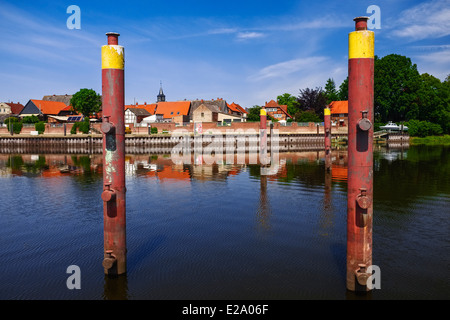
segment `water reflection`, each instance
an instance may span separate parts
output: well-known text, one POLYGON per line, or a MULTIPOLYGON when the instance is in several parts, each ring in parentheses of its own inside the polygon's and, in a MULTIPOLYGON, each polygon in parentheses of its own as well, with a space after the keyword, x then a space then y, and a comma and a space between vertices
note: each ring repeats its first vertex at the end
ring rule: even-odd
MULTIPOLYGON (((289 182, 299 175, 289 171, 290 167, 311 163, 310 169, 315 168, 317 163, 322 163, 324 159, 324 152, 314 151, 306 152, 280 153, 275 172, 266 170, 262 175, 260 171, 261 165, 253 163, 252 159, 247 157, 245 162, 241 164, 225 163, 219 163, 207 164, 197 157, 193 164, 177 164, 172 161, 170 154, 146 155, 127 155, 125 159, 125 172, 128 177, 155 178, 161 181, 183 181, 188 182, 192 180, 200 181, 225 180, 230 176, 238 175, 242 171, 252 167, 251 175, 258 178, 265 175, 269 181, 279 180, 289 182)), ((83 178, 87 177, 101 179, 102 171, 102 155, 93 154, 87 155, 66 155, 62 154, 32 155, 10 155, 0 154, 0 176, 18 176, 51 178, 73 176, 83 178)), ((336 151, 333 155, 333 180, 346 180, 346 151, 336 151)), ((321 172, 321 168, 317 168, 317 172, 321 172)))
POLYGON ((280 153, 277 171, 270 175, 262 174, 260 165, 248 162, 239 164, 227 163, 208 165, 199 160, 190 164, 175 164, 169 154, 126 155, 129 216, 129 275, 103 278, 100 255, 102 242, 102 203, 100 198, 102 174, 102 155, 0 155, 0 172, 4 189, 1 200, 5 207, 1 214, 3 247, 0 253, 3 261, 1 298, 73 298, 73 292, 60 288, 65 279, 55 284, 51 280, 71 263, 90 266, 82 269, 84 282, 98 284, 91 287, 95 294, 89 295, 87 287, 76 297, 108 299, 227 299, 378 298, 420 298, 448 296, 449 283, 441 278, 447 272, 448 220, 444 213, 449 204, 450 184, 449 147, 413 147, 402 150, 381 148, 374 151, 374 191, 374 262, 382 268, 383 289, 361 297, 345 291, 345 255, 347 156, 346 150, 333 150, 331 173, 325 170, 324 151, 280 153), (30 256, 38 252, 39 277, 26 277, 30 256), (31 201, 23 201, 19 208, 7 202, 18 193, 28 194, 31 201), (396 158, 388 159, 385 154, 399 151, 396 158), (398 265, 398 256, 408 268, 398 265), (31 252, 28 243, 34 244, 31 252))
MULTIPOLYGON (((332 204, 330 197, 332 185, 336 185, 345 191, 348 172, 347 165, 347 150, 333 150, 331 174, 325 174, 325 153, 320 151, 280 153, 276 170, 268 174, 261 174, 261 165, 253 164, 248 157, 244 163, 240 164, 217 163, 211 164, 206 164, 199 159, 191 164, 177 164, 172 161, 170 154, 126 155, 126 174, 128 179, 134 178, 155 180, 161 183, 179 183, 188 185, 194 182, 225 181, 231 177, 238 176, 244 172, 248 172, 251 178, 261 179, 261 203, 267 202, 266 190, 267 183, 274 181, 285 183, 298 182, 308 188, 324 188, 324 209, 331 208, 332 204)), ((392 194, 397 194, 396 199, 404 199, 419 194, 433 194, 439 191, 439 187, 433 180, 445 178, 449 165, 445 160, 448 148, 418 146, 413 148, 394 148, 376 147, 374 153, 374 170, 375 174, 374 191, 378 199, 392 199, 392 194), (400 189, 391 181, 393 176, 407 183, 400 189), (423 162, 431 162, 426 171, 422 170, 418 164, 419 160, 423 162)), ((30 178, 45 178, 49 179, 67 177, 71 177, 83 184, 89 184, 101 181, 102 177, 102 155, 66 155, 62 154, 32 155, 12 155, 0 154, 0 177, 19 176, 30 178)))
POLYGON ((128 284, 128 280, 127 275, 120 275, 116 276, 108 275, 104 275, 104 285, 103 300, 129 300, 128 284))
POLYGON ((268 195, 267 194, 267 175, 260 175, 260 188, 259 205, 256 213, 257 217, 258 229, 264 232, 271 230, 270 222, 271 208, 268 195))

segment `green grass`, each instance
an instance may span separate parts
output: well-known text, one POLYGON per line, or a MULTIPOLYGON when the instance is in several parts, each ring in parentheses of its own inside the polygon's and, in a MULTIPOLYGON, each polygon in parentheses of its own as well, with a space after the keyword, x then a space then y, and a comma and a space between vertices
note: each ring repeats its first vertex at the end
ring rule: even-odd
POLYGON ((410 141, 409 141, 411 145, 450 145, 450 135, 445 135, 441 136, 430 136, 421 138, 419 137, 410 137, 410 141))

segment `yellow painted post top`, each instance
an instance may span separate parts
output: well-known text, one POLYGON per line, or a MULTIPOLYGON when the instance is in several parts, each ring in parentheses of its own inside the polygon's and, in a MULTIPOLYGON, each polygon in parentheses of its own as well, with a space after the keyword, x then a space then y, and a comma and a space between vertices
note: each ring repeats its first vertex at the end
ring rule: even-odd
POLYGON ((349 33, 349 59, 360 58, 374 58, 374 32, 367 30, 360 30, 349 33))
POLYGON ((325 108, 324 111, 324 115, 326 116, 331 115, 331 110, 329 108, 325 108))
POLYGON ((124 69, 124 49, 122 46, 116 45, 105 45, 103 46, 102 47, 102 69, 124 69))
POLYGON ((267 115, 266 110, 262 108, 260 111, 260 116, 266 116, 267 115))

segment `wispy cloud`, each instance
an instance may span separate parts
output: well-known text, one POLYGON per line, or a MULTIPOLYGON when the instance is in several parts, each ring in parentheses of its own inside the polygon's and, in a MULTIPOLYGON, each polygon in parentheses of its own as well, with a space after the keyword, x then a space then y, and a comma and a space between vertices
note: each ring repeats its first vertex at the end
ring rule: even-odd
POLYGON ((424 73, 428 73, 442 80, 444 80, 446 76, 450 75, 450 46, 445 46, 441 48, 444 50, 437 50, 433 52, 428 52, 414 57, 414 59, 418 61, 418 66, 419 72, 424 73))
POLYGON ((396 26, 392 33, 393 36, 410 39, 414 41, 431 38, 439 38, 450 35, 450 0, 434 0, 432 1, 428 1, 401 12, 400 16, 401 18, 396 22, 396 26))
POLYGON ((272 78, 283 77, 290 74, 310 69, 319 64, 327 60, 326 57, 319 56, 317 57, 312 57, 300 58, 282 62, 275 64, 267 66, 263 68, 255 74, 250 76, 248 79, 252 81, 257 81, 272 78))
POLYGON ((261 38, 265 36, 265 34, 261 32, 238 32, 236 38, 239 40, 245 40, 252 39, 261 38))

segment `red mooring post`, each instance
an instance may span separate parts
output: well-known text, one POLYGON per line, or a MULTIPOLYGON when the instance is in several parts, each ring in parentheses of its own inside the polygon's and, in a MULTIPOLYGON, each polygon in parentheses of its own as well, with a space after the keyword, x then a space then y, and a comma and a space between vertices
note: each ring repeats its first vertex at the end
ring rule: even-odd
POLYGON ((267 115, 265 107, 262 107, 260 111, 260 161, 261 165, 267 165, 269 161, 267 155, 267 115))
POLYGON ((101 197, 104 204, 103 214, 104 218, 104 255, 103 266, 106 275, 118 275, 126 273, 126 208, 125 201, 126 197, 125 178, 125 136, 124 113, 124 48, 118 45, 119 33, 107 33, 108 45, 102 46, 102 113, 103 119, 101 128, 103 133, 103 178, 104 188, 101 197))
POLYGON ((324 141, 325 147, 325 167, 326 171, 331 171, 332 166, 331 151, 331 112, 329 108, 328 107, 324 109, 324 131, 325 143, 324 141))
POLYGON ((354 19, 356 26, 356 31, 349 33, 349 56, 348 123, 348 192, 347 225, 347 289, 351 291, 369 291, 367 280, 370 275, 366 271, 368 267, 372 265, 372 232, 373 210, 373 131, 374 103, 374 33, 367 30, 367 17, 359 17, 354 19))

